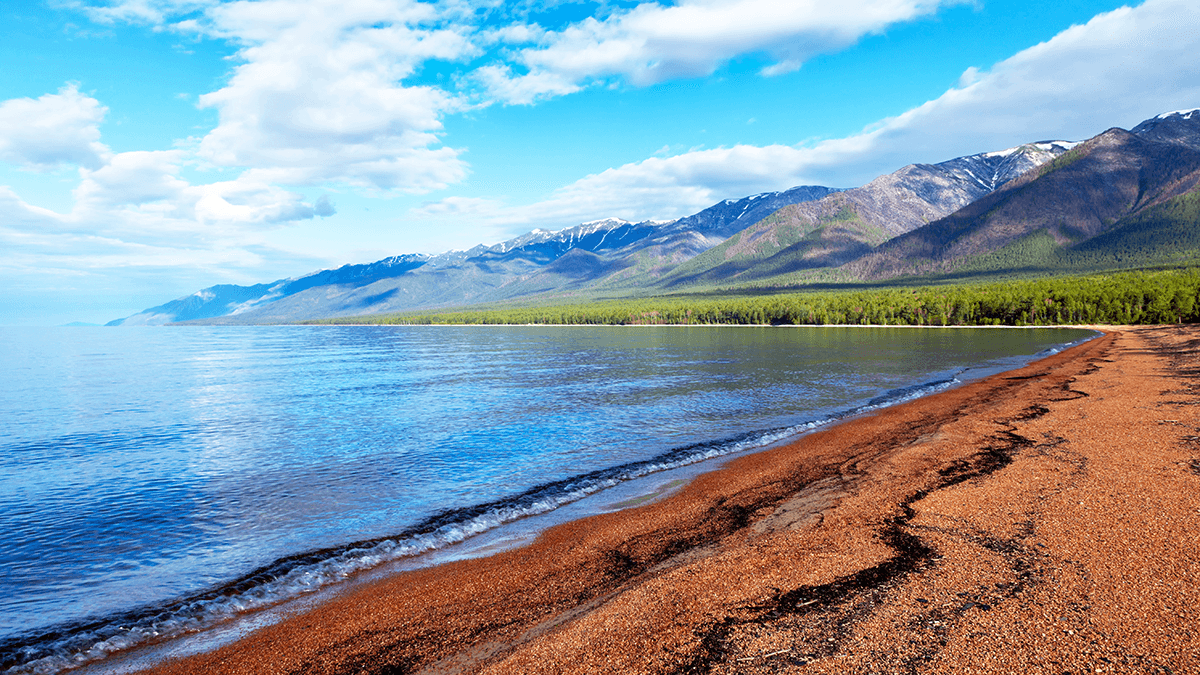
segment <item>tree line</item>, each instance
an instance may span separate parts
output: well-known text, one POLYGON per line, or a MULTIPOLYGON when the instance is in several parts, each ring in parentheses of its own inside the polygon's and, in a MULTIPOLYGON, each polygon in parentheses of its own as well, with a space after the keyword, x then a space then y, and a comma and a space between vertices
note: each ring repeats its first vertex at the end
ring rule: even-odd
POLYGON ((1200 320, 1200 269, 1191 268, 989 283, 940 286, 874 288, 734 297, 706 296, 638 298, 552 306, 422 312, 329 319, 314 323, 353 324, 584 324, 611 325, 666 324, 825 325, 837 324, 916 325, 939 326, 1190 323, 1200 320))

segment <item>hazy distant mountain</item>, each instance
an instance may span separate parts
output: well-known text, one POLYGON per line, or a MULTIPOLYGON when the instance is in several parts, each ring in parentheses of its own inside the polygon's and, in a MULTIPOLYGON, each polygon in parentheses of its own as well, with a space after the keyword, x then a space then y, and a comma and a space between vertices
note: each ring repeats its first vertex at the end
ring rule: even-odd
POLYGON ((784 205, 824 196, 836 190, 817 186, 805 186, 724 202, 679 221, 644 221, 636 224, 615 218, 591 222, 557 231, 538 229, 499 244, 429 256, 417 255, 399 256, 367 265, 349 265, 295 279, 251 286, 219 285, 112 322, 108 325, 139 325, 201 320, 212 323, 243 323, 289 321, 315 317, 349 315, 440 307, 510 299, 533 294, 571 290, 594 284, 599 277, 614 275, 637 283, 630 273, 656 276, 660 269, 670 269, 721 241, 727 233, 784 205))
POLYGON ((1030 270, 1109 269, 1135 264, 1151 264, 1189 258, 1183 251, 1195 250, 1199 222, 1186 216, 1196 203, 1200 174, 1200 113, 1172 113, 1140 124, 1132 133, 1114 127, 947 217, 889 241, 871 253, 845 266, 850 273, 870 280, 912 275, 1030 270), (1140 254, 1129 248, 1135 241, 1140 254))
POLYGON ((1010 181, 1066 152, 1076 144, 1060 141, 1051 141, 953 159, 942 163, 910 165, 858 188, 839 192, 814 201, 786 206, 677 268, 663 282, 667 286, 765 278, 805 269, 836 267, 869 253, 873 248, 898 235, 906 233, 962 208, 1010 181))
MULTIPOLYGON (((294 280, 285 280, 269 285, 275 292, 263 293, 261 287, 215 287, 199 292, 224 296, 251 295, 255 300, 237 305, 235 310, 199 316, 194 312, 176 314, 175 321, 204 319, 211 323, 245 323, 291 321, 317 316, 351 315, 410 308, 447 306, 504 297, 503 288, 552 262, 570 250, 604 251, 642 238, 663 224, 654 222, 632 223, 617 219, 607 219, 558 231, 536 230, 493 246, 479 246, 466 251, 452 251, 435 256, 406 256, 411 262, 406 269, 388 263, 392 258, 365 266, 354 274, 337 274, 317 284, 310 281, 330 272, 321 272, 294 280)), ((145 317, 160 324, 171 312, 187 306, 193 295, 125 319, 126 326, 145 317)), ((357 266, 346 266, 332 272, 338 272, 357 266)))
POLYGON ((394 256, 366 265, 345 265, 333 270, 322 270, 303 277, 250 286, 218 285, 203 289, 195 293, 143 311, 129 317, 108 322, 107 326, 132 325, 160 325, 165 323, 236 315, 251 311, 260 306, 314 287, 343 284, 365 284, 378 279, 399 275, 422 266, 432 259, 427 256, 417 254, 394 256))

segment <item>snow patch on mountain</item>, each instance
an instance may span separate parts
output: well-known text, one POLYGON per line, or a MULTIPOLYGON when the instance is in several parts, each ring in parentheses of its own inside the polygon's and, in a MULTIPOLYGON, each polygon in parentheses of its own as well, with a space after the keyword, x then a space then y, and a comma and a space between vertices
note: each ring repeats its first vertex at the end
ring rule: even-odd
MULTIPOLYGON (((987 192, 994 191, 1022 174, 1047 162, 1075 147, 1079 143, 1067 141, 1054 140, 1025 144, 998 151, 987 152, 958 158, 934 165, 938 169, 967 180, 987 192)), ((982 195, 972 195, 976 198, 982 195)))
POLYGON ((1200 114, 1200 108, 1194 108, 1192 109, 1175 111, 1161 114, 1154 119, 1166 119, 1175 116, 1179 116, 1186 120, 1190 120, 1195 115, 1200 114))

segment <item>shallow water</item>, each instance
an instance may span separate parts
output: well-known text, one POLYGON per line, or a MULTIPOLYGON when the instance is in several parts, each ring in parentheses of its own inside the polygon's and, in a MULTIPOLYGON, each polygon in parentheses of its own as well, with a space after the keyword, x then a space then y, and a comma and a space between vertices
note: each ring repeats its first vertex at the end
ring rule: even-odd
POLYGON ((0 329, 7 348, 0 360, 6 378, 0 396, 0 618, 0 671, 56 670, 165 634, 204 627, 229 615, 322 587, 354 571, 453 542, 524 515, 543 512, 649 472, 764 445, 855 410, 934 390, 960 379, 1016 365, 1043 350, 1091 335, 1081 330, 749 327, 191 327, 98 329, 0 329))

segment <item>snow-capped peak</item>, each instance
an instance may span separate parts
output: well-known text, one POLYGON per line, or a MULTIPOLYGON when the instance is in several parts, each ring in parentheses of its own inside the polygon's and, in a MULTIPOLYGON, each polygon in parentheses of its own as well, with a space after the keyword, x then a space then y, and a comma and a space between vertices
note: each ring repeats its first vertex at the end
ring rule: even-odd
POLYGON ((1186 120, 1190 120, 1195 115, 1200 112, 1200 108, 1193 108, 1193 109, 1174 111, 1161 114, 1156 117, 1156 119, 1166 119, 1173 116, 1180 116, 1186 120))
POLYGON ((613 224, 618 226, 622 225, 631 224, 630 222, 620 218, 610 217, 581 223, 582 226, 602 225, 607 224, 613 224))
POLYGON ((1053 151, 1057 148, 1066 151, 1080 144, 1075 142, 1056 140, 1046 141, 1024 144, 1003 150, 984 153, 969 157, 970 158, 984 157, 989 158, 1006 158, 1023 151, 1034 149, 1045 152, 1053 151))
POLYGON ((1049 151, 1059 147, 1065 151, 1072 149, 1082 143, 1078 142, 1055 140, 1057 141, 1046 141, 1029 144, 1040 150, 1049 151))

